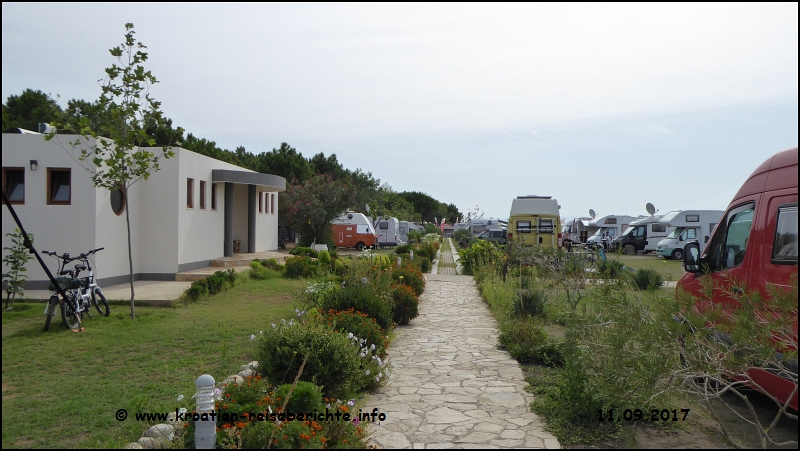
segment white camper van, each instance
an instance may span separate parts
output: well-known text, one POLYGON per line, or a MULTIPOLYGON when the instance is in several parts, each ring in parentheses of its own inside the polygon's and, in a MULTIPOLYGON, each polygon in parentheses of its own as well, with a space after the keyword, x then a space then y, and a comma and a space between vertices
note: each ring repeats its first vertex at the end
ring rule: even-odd
POLYGON ((378 236, 378 241, 377 245, 380 247, 393 247, 398 245, 400 224, 397 218, 393 217, 388 218, 384 217, 380 217, 372 223, 378 236))
POLYGON ((722 210, 680 210, 667 213, 660 221, 660 223, 675 228, 669 235, 657 244, 657 252, 660 256, 677 260, 683 260, 683 248, 688 241, 697 240, 700 244, 700 250, 702 254, 706 242, 724 213, 722 210))
POLYGON ((629 226, 632 221, 644 218, 642 217, 637 217, 621 215, 608 215, 597 217, 589 223, 589 227, 598 227, 598 228, 594 235, 588 238, 587 244, 601 245, 606 234, 613 240, 616 237, 621 235, 629 226))
POLYGON ((417 226, 413 222, 405 221, 399 221, 398 235, 399 239, 403 244, 409 243, 409 239, 408 234, 413 231, 417 231, 417 226))
POLYGON ((657 250, 658 243, 663 239, 667 237, 674 228, 660 222, 664 215, 655 215, 632 221, 627 229, 619 236, 613 239, 612 244, 612 249, 622 249, 625 254, 633 255, 639 252, 653 252, 657 250))

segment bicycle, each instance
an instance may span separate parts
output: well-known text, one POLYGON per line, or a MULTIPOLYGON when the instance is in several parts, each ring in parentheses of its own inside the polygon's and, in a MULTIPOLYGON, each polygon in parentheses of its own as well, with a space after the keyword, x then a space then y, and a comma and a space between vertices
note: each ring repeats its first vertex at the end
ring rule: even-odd
POLYGON ((54 257, 60 260, 57 275, 56 280, 67 293, 66 299, 59 298, 56 287, 51 283, 49 288, 53 293, 50 298, 45 309, 46 322, 44 330, 48 331, 52 318, 55 313, 56 308, 60 308, 63 324, 73 330, 81 328, 81 322, 84 312, 89 318, 90 301, 101 315, 108 316, 110 312, 107 301, 100 288, 96 283, 88 256, 104 248, 99 248, 73 258, 67 253, 60 256, 53 251, 43 251, 43 253, 54 257), (72 269, 63 269, 67 264, 79 259, 87 265, 78 264, 72 269), (80 272, 88 269, 90 275, 79 279, 80 272))

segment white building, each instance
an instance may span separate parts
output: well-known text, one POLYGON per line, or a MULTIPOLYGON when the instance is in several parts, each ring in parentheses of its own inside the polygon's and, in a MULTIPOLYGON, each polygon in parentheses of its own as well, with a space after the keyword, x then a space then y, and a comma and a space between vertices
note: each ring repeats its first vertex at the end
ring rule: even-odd
MULTIPOLYGON (((257 252, 277 249, 278 193, 286 189, 284 177, 259 173, 176 147, 174 158, 160 160, 160 171, 151 173, 149 179, 136 182, 130 189, 127 197, 130 213, 134 273, 137 280, 175 280, 176 273, 210 266, 210 260, 240 252, 257 252)), ((46 250, 75 255, 104 246, 95 256, 96 277, 105 286, 127 282, 129 275, 126 219, 123 200, 119 193, 93 187, 90 174, 78 160, 80 150, 72 148, 69 143, 79 137, 61 134, 48 143, 41 134, 2 134, 2 186, 26 230, 34 236, 34 246, 39 252, 46 250)), ((33 259, 27 265, 28 289, 43 289, 48 285, 47 276, 33 259)), ((7 208, 3 206, 2 221, 3 247, 12 246, 7 234, 17 226, 7 208)), ((57 268, 55 258, 42 256, 52 271, 57 268)), ((152 148, 153 153, 160 154, 162 148, 152 148)))

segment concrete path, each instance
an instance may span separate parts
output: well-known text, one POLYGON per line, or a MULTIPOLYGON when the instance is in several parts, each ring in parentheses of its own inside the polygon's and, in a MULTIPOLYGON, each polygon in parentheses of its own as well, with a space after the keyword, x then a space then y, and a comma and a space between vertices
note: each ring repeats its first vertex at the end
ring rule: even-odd
POLYGON ((380 448, 504 448, 515 447, 538 448, 559 448, 559 442, 549 433, 544 431, 542 420, 528 408, 533 396, 524 391, 525 384, 519 364, 504 351, 496 349, 498 329, 497 324, 477 291, 472 277, 453 275, 430 275, 420 303, 420 316, 407 325, 396 328, 396 337, 389 349, 389 356, 395 364, 394 380, 371 395, 366 405, 369 411, 376 407, 386 414, 386 421, 371 425, 372 436, 369 443, 380 448))

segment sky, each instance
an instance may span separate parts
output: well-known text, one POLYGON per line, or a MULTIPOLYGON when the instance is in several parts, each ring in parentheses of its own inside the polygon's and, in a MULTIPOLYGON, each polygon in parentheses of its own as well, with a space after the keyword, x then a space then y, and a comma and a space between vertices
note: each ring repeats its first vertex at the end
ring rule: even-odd
POLYGON ((679 209, 725 209, 742 183, 767 157, 798 144, 798 4, 787 4, 292 4, 2 3, 2 101, 29 88, 51 94, 64 107, 69 99, 96 100, 100 94, 99 80, 114 60, 107 51, 123 41, 125 23, 133 22, 137 38, 148 47, 149 58, 145 65, 160 81, 150 92, 173 123, 230 151, 242 145, 251 153, 267 152, 285 142, 306 156, 335 153, 345 168, 367 171, 397 191, 420 191, 460 209, 506 220, 514 197, 534 194, 557 198, 564 218, 597 214, 644 215, 646 202, 654 203, 660 214, 679 209))

